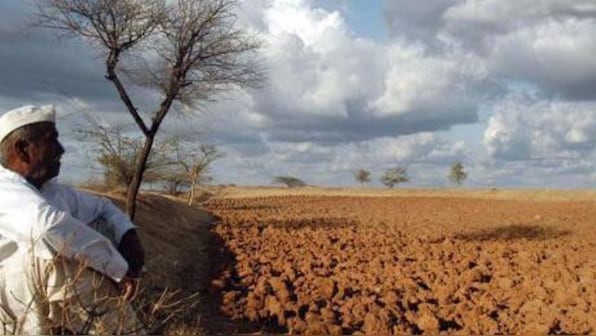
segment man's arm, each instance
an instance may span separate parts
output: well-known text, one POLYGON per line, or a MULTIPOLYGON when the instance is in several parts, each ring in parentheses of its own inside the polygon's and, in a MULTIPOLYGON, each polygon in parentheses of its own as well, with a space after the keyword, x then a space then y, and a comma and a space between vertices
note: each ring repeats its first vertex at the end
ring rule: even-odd
POLYGON ((119 245, 125 233, 136 227, 124 213, 109 200, 104 197, 93 195, 89 193, 77 190, 68 186, 51 181, 51 187, 43 191, 44 196, 49 199, 54 199, 59 203, 65 202, 65 206, 69 209, 72 215, 79 220, 88 224, 112 241, 115 246, 119 245))
POLYGON ((31 248, 35 257, 50 259, 59 256, 75 260, 108 276, 116 281, 120 281, 129 269, 126 261, 108 239, 72 216, 68 213, 50 204, 32 187, 22 184, 3 184, 1 193, 2 199, 2 206, 0 210, 0 230, 1 234, 24 248, 31 248))
POLYGON ((54 185, 62 189, 54 191, 61 193, 63 198, 69 203, 69 207, 72 211, 74 216, 89 224, 92 228, 101 233, 112 241, 129 265, 129 271, 127 275, 131 277, 139 277, 145 261, 144 251, 136 230, 136 227, 124 213, 110 201, 103 197, 97 196, 62 185, 54 185))
POLYGON ((144 266, 145 260, 145 253, 139 238, 135 229, 131 229, 125 233, 122 237, 118 246, 118 250, 127 262, 128 262, 129 268, 127 276, 134 278, 140 278, 144 266))
POLYGON ((54 208, 47 204, 39 208, 34 225, 39 227, 32 227, 32 234, 34 253, 40 252, 41 254, 48 253, 53 257, 58 255, 75 260, 119 282, 125 277, 129 269, 128 263, 110 241, 84 223, 79 221, 63 211, 54 208))

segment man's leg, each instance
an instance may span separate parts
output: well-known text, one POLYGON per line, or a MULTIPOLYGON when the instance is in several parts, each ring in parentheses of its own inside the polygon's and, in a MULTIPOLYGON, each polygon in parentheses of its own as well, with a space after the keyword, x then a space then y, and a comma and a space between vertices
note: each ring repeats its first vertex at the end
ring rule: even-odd
POLYGON ((75 262, 61 259, 51 260, 44 260, 21 255, 19 260, 10 260, 11 272, 4 272, 5 293, 9 294, 6 300, 16 318, 18 334, 49 334, 57 330, 69 331, 75 334, 142 334, 143 330, 132 307, 121 299, 119 290, 112 280, 75 262))
POLYGON ((56 322, 62 327, 72 331, 77 334, 127 334, 132 335, 143 334, 143 328, 130 304, 122 299, 120 291, 112 280, 99 273, 75 263, 65 260, 56 260, 53 265, 54 269, 48 283, 49 316, 51 320, 56 322))
POLYGON ((43 298, 43 293, 39 291, 40 287, 35 280, 34 269, 41 265, 38 263, 33 264, 29 253, 23 252, 21 247, 9 257, 2 262, 0 274, 0 300, 2 311, 3 334, 23 335, 34 334, 48 334, 51 323, 47 320, 49 309, 46 299, 43 298))

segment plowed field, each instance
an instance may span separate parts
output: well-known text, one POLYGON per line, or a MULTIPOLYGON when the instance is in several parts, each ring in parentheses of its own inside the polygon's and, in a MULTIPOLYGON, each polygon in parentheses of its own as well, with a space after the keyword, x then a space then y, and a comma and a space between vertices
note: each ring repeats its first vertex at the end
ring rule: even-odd
POLYGON ((209 200, 206 208, 221 218, 214 228, 224 241, 219 253, 222 268, 211 284, 213 295, 218 295, 221 311, 243 332, 265 331, 298 334, 362 334, 379 335, 428 333, 477 334, 596 333, 596 203, 587 201, 537 201, 423 197, 305 196, 273 196, 269 197, 209 200))

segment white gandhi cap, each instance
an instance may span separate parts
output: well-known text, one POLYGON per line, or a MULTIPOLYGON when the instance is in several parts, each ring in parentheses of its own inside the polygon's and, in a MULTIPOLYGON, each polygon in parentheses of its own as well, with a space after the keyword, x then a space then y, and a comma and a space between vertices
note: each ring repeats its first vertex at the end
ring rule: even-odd
POLYGON ((36 106, 32 105, 27 105, 11 110, 0 116, 0 142, 2 142, 6 136, 15 130, 26 125, 42 122, 50 122, 55 123, 55 110, 53 105, 36 106))

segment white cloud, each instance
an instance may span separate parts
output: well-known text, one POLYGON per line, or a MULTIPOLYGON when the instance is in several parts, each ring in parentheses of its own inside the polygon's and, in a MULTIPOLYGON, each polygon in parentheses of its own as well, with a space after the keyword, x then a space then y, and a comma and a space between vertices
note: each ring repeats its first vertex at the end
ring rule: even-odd
POLYGON ((282 35, 291 34, 296 35, 303 41, 306 46, 324 50, 326 46, 324 42, 328 39, 334 40, 333 35, 344 35, 347 30, 344 22, 338 11, 329 12, 322 9, 310 6, 309 1, 301 0, 273 0, 271 4, 264 12, 264 19, 267 24, 268 32, 271 36, 276 37, 282 35))
POLYGON ((375 42, 363 40, 354 40, 347 31, 344 23, 338 12, 329 12, 307 6, 304 1, 273 1, 270 7, 265 10, 265 22, 268 30, 262 32, 268 42, 264 54, 268 65, 269 75, 269 86, 256 96, 260 103, 260 108, 273 115, 292 115, 295 119, 300 114, 308 116, 325 116, 346 118, 349 112, 347 105, 348 100, 364 100, 376 93, 381 86, 383 73, 380 62, 381 48, 375 42))
POLYGON ((489 119, 488 126, 484 133, 484 143, 489 154, 498 159, 511 160, 530 160, 555 158, 575 158, 579 159, 593 158, 596 147, 596 102, 579 102, 539 99, 525 95, 511 95, 496 107, 494 115, 489 119))
POLYGON ((315 1, 295 1, 274 0, 256 3, 264 8, 252 9, 250 13, 263 13, 262 20, 244 20, 268 40, 263 55, 269 71, 269 80, 263 89, 252 93, 254 104, 251 108, 270 122, 264 132, 270 135, 270 141, 335 143, 346 141, 360 141, 383 136, 395 136, 448 128, 456 124, 476 121, 477 92, 486 76, 485 66, 475 55, 453 48, 440 54, 433 54, 420 45, 402 41, 394 41, 385 45, 378 42, 356 37, 351 33, 339 11, 331 11, 317 8, 315 1))
POLYGON ((531 153, 531 140, 526 128, 525 121, 517 114, 511 115, 499 113, 491 116, 488 122, 488 126, 484 134, 484 143, 490 156, 512 160, 516 160, 530 159, 531 153))
POLYGON ((359 167, 370 169, 384 169, 398 165, 405 166, 412 164, 436 164, 442 166, 461 159, 466 155, 467 149, 462 141, 449 142, 429 132, 397 137, 386 137, 373 139, 365 141, 337 146, 334 151, 336 154, 333 160, 333 171, 353 170, 359 167))
POLYGON ((383 116, 408 113, 417 114, 422 110, 430 118, 445 114, 453 114, 453 110, 470 110, 475 114, 475 100, 473 86, 483 79, 486 74, 482 63, 472 55, 467 55, 457 50, 443 54, 429 54, 421 45, 407 45, 395 43, 388 49, 387 56, 388 72, 385 78, 385 91, 373 104, 379 114, 383 116))

